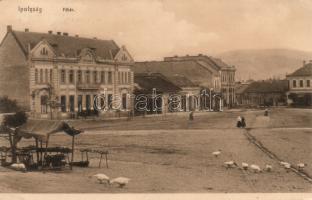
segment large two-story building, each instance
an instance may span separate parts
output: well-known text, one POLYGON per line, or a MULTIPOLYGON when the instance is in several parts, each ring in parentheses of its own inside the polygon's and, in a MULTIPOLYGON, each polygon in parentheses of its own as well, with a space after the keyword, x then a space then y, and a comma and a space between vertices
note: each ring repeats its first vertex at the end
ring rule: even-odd
POLYGON ((67 33, 56 32, 41 33, 31 32, 27 29, 24 31, 14 31, 11 26, 7 26, 7 32, 0 45, 0 96, 7 96, 11 99, 17 100, 18 104, 30 111, 33 117, 40 118, 66 118, 78 113, 85 113, 90 114, 94 111, 95 103, 100 111, 96 114, 109 115, 114 114, 117 109, 119 112, 127 112, 132 109, 132 104, 130 96, 133 92, 133 74, 131 67, 134 63, 132 57, 124 46, 120 47, 112 40, 103 40, 95 38, 84 38, 77 35, 71 36, 67 33))
POLYGON ((287 93, 287 101, 289 105, 298 106, 312 106, 312 60, 308 63, 307 64, 304 60, 303 66, 292 73, 286 76, 287 80, 288 80, 289 90, 287 93))

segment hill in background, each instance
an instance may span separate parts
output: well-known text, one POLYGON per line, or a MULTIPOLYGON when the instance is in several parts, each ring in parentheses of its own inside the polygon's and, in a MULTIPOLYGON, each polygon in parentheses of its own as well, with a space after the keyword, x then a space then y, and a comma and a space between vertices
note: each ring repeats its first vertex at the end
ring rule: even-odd
POLYGON ((303 65, 303 60, 307 61, 312 60, 312 52, 308 52, 304 51, 287 49, 263 49, 259 50, 236 50, 224 52, 215 56, 220 58, 228 64, 231 65, 235 65, 237 70, 236 76, 236 80, 243 80, 252 79, 256 80, 274 78, 285 78, 285 75, 291 73, 303 65))

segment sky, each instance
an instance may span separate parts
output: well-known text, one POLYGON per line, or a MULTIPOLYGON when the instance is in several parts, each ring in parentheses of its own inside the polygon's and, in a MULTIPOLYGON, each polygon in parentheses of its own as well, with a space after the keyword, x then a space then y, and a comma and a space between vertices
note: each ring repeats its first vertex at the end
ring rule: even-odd
POLYGON ((0 38, 4 38, 7 24, 12 25, 14 30, 23 30, 27 28, 34 32, 47 32, 48 30, 66 32, 72 35, 78 34, 82 37, 96 37, 100 39, 114 39, 119 46, 125 45, 135 60, 141 61, 146 60, 161 60, 164 56, 203 54, 212 55, 231 50, 244 49, 288 48, 308 51, 312 51, 311 39, 312 35, 312 0, 126 0, 77 0, 73 1, 63 0, 46 1, 42 0, 0 0, 0 38), (19 12, 19 8, 29 7, 33 8, 42 7, 42 13, 19 12), (63 8, 73 8, 74 12, 63 12, 63 8))

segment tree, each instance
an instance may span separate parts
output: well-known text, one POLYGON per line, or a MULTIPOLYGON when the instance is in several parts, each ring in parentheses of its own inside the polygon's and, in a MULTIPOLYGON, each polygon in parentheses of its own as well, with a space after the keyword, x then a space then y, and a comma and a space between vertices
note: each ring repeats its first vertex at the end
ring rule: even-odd
POLYGON ((16 112, 20 110, 19 106, 18 106, 16 101, 14 100, 9 99, 7 96, 2 96, 4 97, 0 97, 0 113, 7 113, 16 112))
POLYGON ((6 115, 2 123, 2 127, 3 125, 7 131, 5 132, 7 132, 9 136, 9 140, 11 148, 12 156, 12 162, 15 163, 16 163, 17 159, 16 152, 16 144, 17 146, 16 140, 17 135, 16 128, 22 125, 27 122, 27 118, 28 118, 25 112, 23 111, 19 111, 12 115, 6 115))

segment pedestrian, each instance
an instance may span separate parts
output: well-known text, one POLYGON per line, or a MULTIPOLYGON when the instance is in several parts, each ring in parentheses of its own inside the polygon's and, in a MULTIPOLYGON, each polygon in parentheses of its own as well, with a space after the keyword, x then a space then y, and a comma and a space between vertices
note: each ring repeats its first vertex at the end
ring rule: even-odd
POLYGON ((238 116, 237 121, 237 127, 240 128, 242 124, 242 120, 241 116, 238 116))
POLYGON ((264 116, 268 116, 269 112, 269 111, 266 107, 264 114, 264 116))
POLYGON ((189 119, 190 121, 194 120, 194 114, 192 110, 189 115, 189 119))
POLYGON ((244 117, 242 117, 241 122, 241 127, 244 128, 246 127, 246 122, 244 117))

